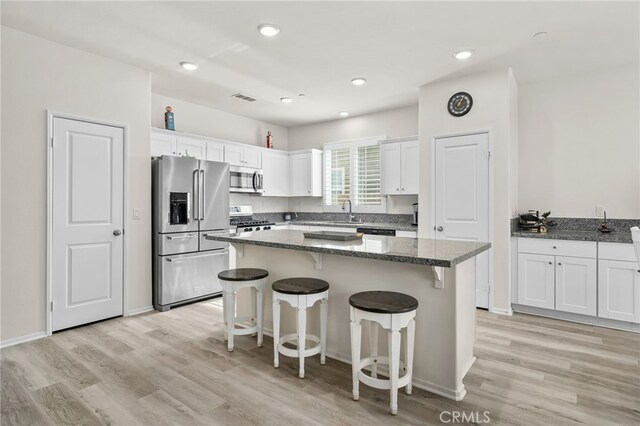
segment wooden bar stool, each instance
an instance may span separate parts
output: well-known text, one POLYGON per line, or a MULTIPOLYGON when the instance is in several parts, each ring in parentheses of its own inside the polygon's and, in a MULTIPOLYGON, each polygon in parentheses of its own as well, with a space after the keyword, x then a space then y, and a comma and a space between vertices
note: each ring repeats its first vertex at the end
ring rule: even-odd
POLYGON ((225 338, 227 342, 229 352, 232 352, 234 348, 234 335, 240 335, 257 334, 257 341, 258 347, 262 347, 263 339, 263 297, 266 278, 269 274, 266 270, 254 268, 239 268, 222 271, 218 275, 223 291, 223 307, 225 326, 225 338), (248 288, 252 290, 251 316, 236 317, 236 294, 240 288, 248 288), (235 323, 249 320, 253 326, 245 328, 236 328, 235 323))
POLYGON ((304 358, 321 353, 321 365, 325 364, 328 297, 329 283, 323 280, 311 278, 301 277, 297 278, 289 278, 276 281, 272 284, 273 294, 273 319, 274 353, 274 367, 279 368, 279 353, 286 356, 299 358, 299 377, 304 378, 304 358), (280 337, 280 301, 286 302, 292 307, 297 309, 297 333, 280 337), (320 308, 321 312, 320 337, 306 334, 306 309, 314 305, 318 300, 321 304, 320 308), (283 344, 297 342, 297 349, 286 348, 283 344), (314 342, 315 346, 306 349, 306 340, 314 342))
POLYGON ((410 395, 412 391, 412 375, 415 329, 415 317, 419 302, 411 296, 401 293, 385 291, 367 291, 354 294, 349 298, 351 326, 353 398, 356 402, 359 398, 359 381, 374 388, 390 390, 390 410, 392 415, 397 414, 397 396, 398 388, 405 386, 406 393, 410 395), (361 320, 368 320, 371 326, 370 357, 361 359, 361 320), (389 332, 388 356, 377 356, 378 332, 378 324, 389 332), (406 327, 407 331, 406 346, 406 358, 405 362, 400 361, 400 330, 406 327), (389 366, 389 380, 377 379, 377 368, 380 364, 389 366), (362 369, 371 365, 371 375, 367 375, 362 369), (399 377, 400 371, 404 372, 403 376, 399 377))

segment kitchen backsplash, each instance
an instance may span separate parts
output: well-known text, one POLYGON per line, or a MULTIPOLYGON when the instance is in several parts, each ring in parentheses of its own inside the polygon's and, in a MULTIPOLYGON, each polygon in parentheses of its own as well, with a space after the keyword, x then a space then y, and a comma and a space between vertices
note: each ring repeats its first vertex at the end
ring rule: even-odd
MULTIPOLYGON (((357 213, 355 215, 357 220, 368 223, 394 223, 407 225, 412 222, 412 214, 385 214, 357 213)), ((320 212, 298 212, 296 218, 296 213, 292 213, 292 220, 297 221, 344 221, 348 220, 348 213, 320 212)), ((267 213, 254 213, 255 218, 261 220, 269 220, 275 222, 283 222, 284 212, 271 212, 267 213)))

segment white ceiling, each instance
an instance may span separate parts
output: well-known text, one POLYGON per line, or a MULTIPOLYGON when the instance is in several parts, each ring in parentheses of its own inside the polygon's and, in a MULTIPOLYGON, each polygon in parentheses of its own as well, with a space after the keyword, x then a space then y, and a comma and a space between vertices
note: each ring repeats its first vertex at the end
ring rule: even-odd
POLYGON ((519 82, 523 83, 638 62, 640 47, 640 2, 392 2, 16 2, 3 0, 1 4, 2 24, 32 34, 150 70, 154 92, 289 127, 338 118, 338 111, 348 111, 355 115, 417 104, 419 86, 438 79, 508 66, 512 67, 519 82), (281 27, 281 34, 271 39, 262 38, 255 28, 265 21, 281 27), (466 48, 475 49, 472 59, 462 62, 451 57, 454 52, 466 48), (199 63, 199 71, 189 73, 178 67, 180 60, 199 63), (238 91, 256 98, 257 102, 250 103, 230 97, 238 91), (356 88, 349 81, 356 76, 366 76, 368 84, 356 88), (531 37, 538 31, 547 31, 550 35, 540 42, 531 37), (285 95, 295 99, 287 106, 278 100, 285 95))

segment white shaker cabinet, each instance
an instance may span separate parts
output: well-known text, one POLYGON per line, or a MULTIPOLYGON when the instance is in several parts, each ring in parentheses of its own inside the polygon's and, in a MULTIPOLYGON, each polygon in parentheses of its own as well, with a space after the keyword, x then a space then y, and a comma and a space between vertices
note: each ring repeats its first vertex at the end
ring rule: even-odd
POLYGON ((176 150, 176 154, 180 156, 192 157, 198 159, 206 159, 206 141, 202 139, 198 139, 190 137, 184 136, 177 136, 176 150))
POLYGON ((206 141, 206 160, 211 161, 224 162, 224 144, 220 142, 210 141, 206 141))
POLYGON ((256 168, 262 168, 262 151, 257 148, 253 148, 249 146, 245 146, 228 144, 224 148, 224 161, 234 166, 256 168))
POLYGON ((314 149, 308 150, 292 152, 289 157, 290 163, 290 184, 291 196, 322 197, 322 151, 314 149))
POLYGON ((550 309, 554 309, 555 305, 555 268, 553 255, 548 255, 524 253, 518 253, 518 303, 524 305, 550 309))
POLYGON ((152 157, 155 157, 165 155, 176 155, 176 136, 172 134, 167 134, 155 131, 151 131, 151 142, 150 151, 152 157))
POLYGON ((556 256, 556 280, 555 309, 559 311, 569 312, 594 316, 597 314, 597 284, 596 263, 596 259, 574 257, 556 256))
POLYGON ((636 261, 633 244, 599 243, 598 280, 598 316, 603 318, 640 323, 640 267, 636 261))
POLYGON ((289 164, 289 156, 287 152, 277 151, 269 151, 263 153, 262 157, 263 181, 263 187, 264 189, 263 196, 269 196, 288 197, 290 193, 289 164))
POLYGON ((418 195, 418 177, 419 145, 418 141, 386 143, 381 144, 381 193, 387 195, 418 195))

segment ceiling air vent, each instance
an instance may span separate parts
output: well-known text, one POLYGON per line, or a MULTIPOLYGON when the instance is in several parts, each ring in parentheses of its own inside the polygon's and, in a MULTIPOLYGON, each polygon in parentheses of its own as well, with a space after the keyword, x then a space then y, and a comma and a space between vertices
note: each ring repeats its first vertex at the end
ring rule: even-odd
POLYGON ((256 99, 249 96, 245 95, 241 93, 237 93, 231 96, 248 102, 252 102, 256 101, 256 99))

